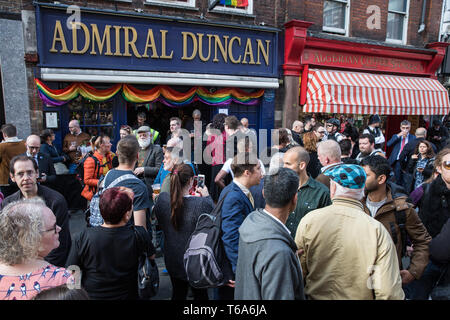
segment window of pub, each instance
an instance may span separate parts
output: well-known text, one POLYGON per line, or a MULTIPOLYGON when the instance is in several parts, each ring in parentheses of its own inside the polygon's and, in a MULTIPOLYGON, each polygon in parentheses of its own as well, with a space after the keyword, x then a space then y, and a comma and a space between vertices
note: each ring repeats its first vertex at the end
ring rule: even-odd
POLYGON ((347 35, 348 28, 350 0, 328 0, 324 1, 323 14, 323 31, 335 33, 343 34, 347 35))
POLYGON ((114 135, 113 108, 113 102, 112 100, 101 102, 97 102, 85 99, 80 95, 68 104, 69 116, 70 120, 74 119, 78 120, 82 131, 87 133, 92 136, 95 136, 103 134, 108 136, 113 140, 115 139, 114 135))
POLYGON ((408 0, 389 0, 388 15, 387 32, 386 41, 394 43, 402 44, 406 44, 407 29, 408 19, 408 9, 409 5, 408 0))

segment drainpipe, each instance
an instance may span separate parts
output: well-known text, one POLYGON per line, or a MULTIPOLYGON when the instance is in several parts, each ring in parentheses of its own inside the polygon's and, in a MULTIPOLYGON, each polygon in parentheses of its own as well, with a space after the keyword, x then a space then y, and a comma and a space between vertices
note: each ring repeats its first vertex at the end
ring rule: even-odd
POLYGON ((425 14, 426 10, 427 0, 423 0, 423 2, 421 18, 420 26, 418 32, 419 33, 423 32, 425 29, 425 24, 424 22, 425 18, 425 14))

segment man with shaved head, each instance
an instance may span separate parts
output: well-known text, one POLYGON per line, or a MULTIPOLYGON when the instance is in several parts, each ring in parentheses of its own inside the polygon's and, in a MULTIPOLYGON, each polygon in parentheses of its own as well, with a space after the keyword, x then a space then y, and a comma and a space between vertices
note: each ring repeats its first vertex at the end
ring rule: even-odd
POLYGON ((74 173, 78 163, 81 157, 81 152, 78 151, 78 147, 84 144, 89 145, 90 135, 81 131, 80 125, 78 120, 71 120, 69 123, 69 134, 66 135, 63 142, 63 152, 67 154, 70 158, 70 164, 68 165, 69 169, 69 173, 74 173))
POLYGON ((330 178, 324 173, 327 171, 342 163, 341 158, 341 150, 339 145, 336 141, 332 140, 326 140, 318 143, 317 152, 319 160, 322 166, 321 171, 321 175, 317 176, 316 180, 324 184, 329 190, 330 186, 330 178))
POLYGON ((296 142, 301 146, 303 146, 302 135, 304 132, 304 126, 303 122, 297 120, 293 122, 292 127, 292 136, 295 142, 296 142))
POLYGON ((287 228, 290 230, 292 237, 295 237, 297 227, 301 219, 310 211, 331 205, 331 201, 328 189, 321 183, 308 176, 306 169, 310 159, 309 153, 302 147, 298 146, 290 149, 284 153, 283 159, 284 167, 294 170, 299 177, 297 204, 294 212, 290 214, 286 223, 287 228))
POLYGON ((40 152, 41 142, 40 137, 37 135, 32 134, 26 138, 26 145, 27 151, 23 155, 33 158, 38 165, 39 172, 39 176, 36 181, 49 187, 51 187, 55 182, 57 177, 55 169, 53 164, 53 160, 47 155, 40 152))

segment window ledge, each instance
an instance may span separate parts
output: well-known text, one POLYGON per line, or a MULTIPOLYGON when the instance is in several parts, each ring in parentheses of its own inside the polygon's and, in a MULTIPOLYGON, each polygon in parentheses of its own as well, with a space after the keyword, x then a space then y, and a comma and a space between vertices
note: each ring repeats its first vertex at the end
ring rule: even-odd
POLYGON ((183 5, 164 3, 156 3, 144 2, 144 5, 149 6, 163 7, 170 8, 187 10, 194 11, 199 11, 199 8, 190 6, 188 5, 183 5))
POLYGON ((405 41, 401 40, 395 39, 386 38, 386 43, 394 44, 399 45, 406 45, 405 41))
POLYGON ((339 34, 345 36, 347 35, 347 33, 345 29, 336 28, 324 26, 323 25, 322 30, 323 32, 339 34))
POLYGON ((247 14, 249 13, 242 12, 223 10, 218 10, 212 9, 214 10, 208 10, 208 13, 220 14, 229 15, 233 15, 245 17, 250 18, 256 18, 256 15, 252 14, 247 14))

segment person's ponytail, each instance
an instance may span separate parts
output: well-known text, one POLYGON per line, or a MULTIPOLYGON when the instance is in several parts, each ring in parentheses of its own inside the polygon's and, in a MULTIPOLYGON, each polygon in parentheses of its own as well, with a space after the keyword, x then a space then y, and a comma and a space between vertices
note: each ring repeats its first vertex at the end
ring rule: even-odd
POLYGON ((170 195, 171 215, 170 220, 174 228, 177 232, 181 226, 182 216, 183 195, 182 191, 184 187, 188 184, 190 180, 194 175, 192 168, 186 164, 181 164, 173 166, 172 173, 170 179, 170 195))

